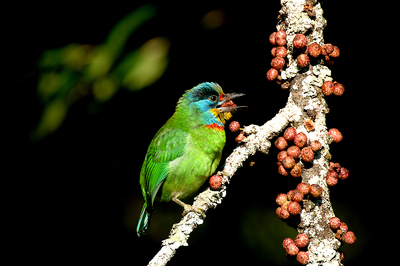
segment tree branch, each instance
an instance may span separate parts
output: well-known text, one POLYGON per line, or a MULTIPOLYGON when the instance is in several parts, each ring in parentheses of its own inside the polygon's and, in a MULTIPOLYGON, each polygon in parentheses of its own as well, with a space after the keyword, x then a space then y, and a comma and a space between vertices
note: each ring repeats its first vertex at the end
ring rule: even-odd
MULTIPOLYGON (((243 131, 246 137, 233 151, 226 160, 223 172, 222 186, 220 190, 214 191, 208 188, 196 197, 193 205, 200 208, 205 212, 210 208, 214 208, 221 203, 226 194, 227 185, 235 173, 249 157, 258 151, 267 154, 271 146, 270 140, 274 138, 290 124, 299 132, 305 133, 310 141, 317 140, 323 145, 318 155, 314 159, 311 166, 303 167, 302 182, 310 184, 318 184, 324 190, 319 198, 304 198, 303 207, 300 213, 300 222, 295 226, 299 233, 307 234, 310 240, 308 247, 309 265, 340 265, 340 254, 338 250, 340 243, 329 226, 329 219, 334 216, 326 180, 326 176, 329 170, 329 162, 330 158, 329 145, 331 141, 326 126, 325 116, 329 111, 323 94, 320 88, 325 81, 331 81, 331 71, 325 64, 323 59, 304 68, 299 68, 296 62, 297 52, 292 43, 294 36, 299 33, 307 34, 307 43, 315 43, 324 44, 323 31, 326 24, 320 4, 313 0, 281 0, 282 8, 279 13, 277 29, 286 31, 287 37, 287 66, 280 74, 282 83, 286 83, 290 93, 285 107, 280 110, 278 114, 262 126, 252 125, 246 126, 243 131), (307 119, 311 119, 314 124, 314 129, 308 131, 303 122, 307 119), (312 9, 306 12, 304 8, 306 4, 311 4, 312 9)), ((169 238, 163 241, 161 249, 150 262, 149 265, 165 265, 172 258, 179 247, 188 245, 187 241, 193 229, 204 222, 200 214, 193 212, 188 212, 179 223, 173 225, 169 238)))

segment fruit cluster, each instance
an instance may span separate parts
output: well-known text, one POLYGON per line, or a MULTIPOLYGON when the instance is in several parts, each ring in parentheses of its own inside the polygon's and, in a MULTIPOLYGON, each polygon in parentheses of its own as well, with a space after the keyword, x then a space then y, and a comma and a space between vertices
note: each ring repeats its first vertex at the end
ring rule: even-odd
MULTIPOLYGON (((309 141, 306 133, 300 132, 299 134, 294 127, 289 127, 284 131, 283 136, 278 137, 274 144, 276 148, 281 151, 277 155, 279 175, 287 176, 300 177, 302 173, 302 167, 313 161, 315 155, 322 147, 321 143, 317 140, 309 141), (293 146, 288 145, 293 140, 293 146)), ((294 216, 300 213, 303 207, 303 202, 310 199, 320 197, 323 191, 322 187, 317 184, 302 183, 298 184, 296 188, 286 193, 280 193, 276 198, 276 202, 279 206, 276 210, 276 214, 281 220, 286 221, 291 215, 294 216)), ((353 232, 349 231, 346 224, 341 222, 337 217, 332 217, 330 224, 337 238, 348 244, 353 244, 356 238, 353 232)), ((329 172, 326 177, 326 181, 327 185, 332 186, 336 185, 339 179, 343 180, 347 179, 349 175, 349 171, 338 163, 329 162, 329 172)), ((308 245, 299 246, 297 242, 287 238, 284 241, 283 245, 289 257, 296 256, 296 260, 305 265, 309 259, 306 251, 299 251, 308 245)), ((343 141, 343 135, 338 129, 333 128, 328 131, 329 138, 328 143, 332 142, 337 143, 343 141)), ((311 119, 309 121, 305 121, 304 125, 307 131, 311 131, 314 125, 311 119)), ((308 241, 307 235, 299 234, 296 239, 302 237, 308 241)))
POLYGON ((287 238, 283 240, 282 245, 285 250, 287 254, 287 255, 292 257, 296 256, 297 261, 301 264, 304 265, 308 263, 309 257, 306 251, 302 250, 300 250, 306 248, 309 242, 309 237, 305 234, 298 234, 295 238, 295 240, 291 239, 292 238, 287 238))
POLYGON ((278 171, 281 175, 286 176, 290 174, 294 177, 300 177, 302 173, 302 164, 311 162, 314 158, 314 153, 321 149, 321 143, 317 140, 311 141, 309 145, 307 146, 308 139, 306 134, 302 132, 297 133, 295 128, 290 127, 285 130, 283 137, 278 137, 275 143, 276 148, 280 150, 277 156, 278 162, 278 171), (288 142, 293 141, 294 145, 287 147, 289 146, 288 142), (300 163, 300 158, 303 163, 300 163))
POLYGON ((316 198, 320 196, 322 192, 322 187, 317 184, 310 185, 306 183, 299 183, 295 189, 291 190, 287 193, 280 193, 276 198, 276 203, 280 206, 276 209, 276 213, 279 218, 283 220, 287 220, 291 215, 295 215, 299 214, 302 208, 301 206, 302 202, 305 197, 312 197, 316 198))
POLYGON ((329 186, 333 186, 337 184, 339 179, 342 180, 343 180, 347 179, 349 175, 349 171, 347 168, 343 167, 341 167, 339 163, 336 163, 330 162, 329 171, 328 175, 327 173, 326 181, 329 186))
POLYGON ((245 136, 243 132, 240 127, 240 123, 237 121, 233 121, 229 124, 229 128, 231 132, 236 132, 240 130, 239 134, 235 139, 236 142, 240 142, 240 141, 244 140, 245 136))
POLYGON ((287 54, 287 49, 285 46, 287 43, 286 38, 287 36, 285 31, 281 30, 280 31, 274 32, 270 35, 269 40, 272 45, 277 45, 277 47, 273 47, 271 51, 272 56, 274 56, 274 57, 271 62, 272 69, 268 70, 268 71, 266 75, 268 80, 272 81, 276 79, 281 80, 281 78, 278 71, 280 71, 284 68, 285 64, 285 58, 287 54))
POLYGON ((329 222, 331 228, 334 230, 336 238, 343 241, 347 244, 351 245, 355 243, 356 239, 354 232, 350 231, 349 230, 347 224, 344 223, 340 221, 340 219, 336 217, 332 217, 329 222))
MULTIPOLYGON (((317 61, 323 57, 326 65, 330 66, 333 65, 333 59, 339 57, 340 53, 340 49, 337 46, 327 43, 322 46, 315 42, 308 44, 307 37, 302 34, 296 34, 292 41, 293 51, 293 55, 296 56, 296 63, 299 68, 304 68, 308 66, 312 60, 317 61)), ((266 76, 269 81, 277 80, 277 84, 281 84, 282 76, 281 78, 280 73, 284 68, 286 64, 285 59, 288 53, 286 34, 285 30, 281 30, 273 33, 269 37, 270 43, 274 46, 271 51, 271 55, 274 57, 271 61, 271 66, 272 68, 267 71, 266 76)), ((339 96, 344 93, 344 86, 337 82, 326 81, 322 87, 323 94, 327 96, 332 94, 339 96)), ((282 88, 288 88, 288 86, 282 84, 282 88)))

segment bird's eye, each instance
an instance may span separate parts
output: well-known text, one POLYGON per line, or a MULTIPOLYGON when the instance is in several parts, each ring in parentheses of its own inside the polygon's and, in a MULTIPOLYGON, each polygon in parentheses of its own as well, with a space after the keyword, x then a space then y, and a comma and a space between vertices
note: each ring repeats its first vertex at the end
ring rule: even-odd
POLYGON ((210 96, 209 99, 210 101, 215 102, 217 100, 217 96, 213 95, 214 96, 210 96))

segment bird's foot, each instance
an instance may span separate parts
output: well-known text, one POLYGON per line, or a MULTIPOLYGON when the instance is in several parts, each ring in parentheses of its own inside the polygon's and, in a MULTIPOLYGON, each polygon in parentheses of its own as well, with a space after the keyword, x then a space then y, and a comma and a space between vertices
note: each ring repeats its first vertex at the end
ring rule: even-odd
POLYGON ((184 209, 182 216, 183 216, 190 212, 196 212, 202 215, 203 219, 207 217, 206 216, 203 212, 203 210, 195 206, 194 206, 187 204, 176 198, 171 199, 176 203, 183 207, 184 209))

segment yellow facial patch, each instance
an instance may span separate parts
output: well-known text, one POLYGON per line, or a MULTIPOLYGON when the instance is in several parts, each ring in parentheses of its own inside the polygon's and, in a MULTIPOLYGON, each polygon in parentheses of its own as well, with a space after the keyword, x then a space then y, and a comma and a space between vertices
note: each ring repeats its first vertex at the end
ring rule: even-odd
POLYGON ((232 116, 231 112, 220 112, 220 110, 214 108, 210 110, 217 118, 218 119, 220 123, 225 124, 227 119, 228 121, 232 116))

